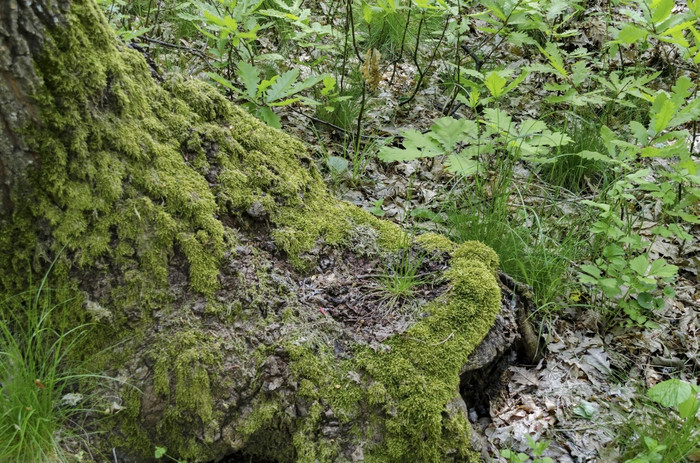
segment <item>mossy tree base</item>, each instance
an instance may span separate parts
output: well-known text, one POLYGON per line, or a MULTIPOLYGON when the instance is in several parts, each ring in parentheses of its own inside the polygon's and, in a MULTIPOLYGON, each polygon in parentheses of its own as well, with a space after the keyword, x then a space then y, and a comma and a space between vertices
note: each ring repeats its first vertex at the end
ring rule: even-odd
POLYGON ((37 26, 39 40, 30 51, 34 71, 30 86, 14 85, 22 76, 5 67, 0 96, 15 95, 13 103, 26 118, 17 131, 6 124, 3 135, 30 156, 18 156, 16 164, 26 167, 22 181, 4 181, 0 259, 2 294, 15 294, 26 285, 31 270, 39 275, 62 248, 53 277, 54 283, 68 288, 83 301, 69 314, 76 320, 95 319, 101 326, 84 355, 117 344, 99 357, 100 363, 129 382, 122 392, 124 410, 112 417, 105 447, 116 446, 123 458, 148 462, 156 445, 168 447, 168 454, 192 461, 208 461, 236 450, 281 462, 296 461, 477 461, 469 440, 470 427, 463 410, 457 405, 460 373, 470 354, 487 333, 500 307, 500 291, 496 279, 497 258, 492 250, 475 242, 458 247, 438 236, 418 239, 427 260, 445 253, 450 264, 441 291, 405 317, 406 323, 373 342, 356 334, 357 327, 332 317, 304 293, 306 280, 319 278, 348 280, 409 242, 401 230, 329 195, 306 149, 298 140, 267 127, 224 99, 215 89, 199 81, 173 78, 162 85, 155 84, 141 55, 118 44, 92 1, 46 2, 42 5, 51 18, 37 26))

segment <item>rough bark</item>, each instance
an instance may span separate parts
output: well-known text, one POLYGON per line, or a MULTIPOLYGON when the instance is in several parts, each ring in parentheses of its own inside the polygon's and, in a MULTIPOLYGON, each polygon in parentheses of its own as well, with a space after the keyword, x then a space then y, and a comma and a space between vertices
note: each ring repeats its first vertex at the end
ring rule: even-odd
MULTIPOLYGON (((424 235, 413 242, 395 226, 330 197, 302 143, 264 125, 232 105, 207 84, 173 77, 160 86, 152 80, 143 58, 116 41, 92 1, 12 1, 0 3, 0 177, 3 187, 0 209, 0 290, 4 296, 25 288, 31 272, 39 276, 55 258, 53 281, 74 294, 79 302, 61 307, 73 321, 95 320, 99 327, 84 352, 102 352, 95 361, 129 384, 120 391, 118 413, 102 425, 110 430, 100 445, 117 448, 121 461, 148 461, 155 445, 167 446, 169 455, 204 462, 236 451, 277 461, 474 461, 480 458, 470 442, 470 427, 458 388, 470 354, 487 333, 501 307, 495 252, 477 242, 457 246, 441 236, 424 235), (420 269, 436 276, 434 282, 420 286, 414 301, 390 301, 375 278, 357 278, 388 271, 408 258, 420 259, 420 269)), ((489 363, 495 354, 482 354, 477 362, 489 363)))

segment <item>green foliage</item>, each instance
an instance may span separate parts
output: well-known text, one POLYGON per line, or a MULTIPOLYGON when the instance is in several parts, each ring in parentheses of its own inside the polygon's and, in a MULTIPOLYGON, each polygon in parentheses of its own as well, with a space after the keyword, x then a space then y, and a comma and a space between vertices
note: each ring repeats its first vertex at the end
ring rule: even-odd
POLYGON ((410 300, 414 295, 418 287, 429 284, 433 282, 432 276, 421 272, 421 268, 425 259, 425 253, 411 246, 399 250, 395 255, 389 256, 388 260, 384 263, 385 272, 378 275, 377 280, 380 286, 379 294, 386 303, 389 308, 394 308, 398 303, 410 300))
POLYGON ((67 423, 85 410, 93 399, 90 394, 101 377, 86 373, 70 359, 89 333, 90 325, 84 324, 64 327, 74 321, 66 318, 68 309, 81 302, 67 297, 67 291, 59 291, 48 287, 48 272, 37 286, 0 302, 0 460, 17 463, 67 461, 62 446, 62 439, 77 438, 77 432, 67 423))
POLYGON ((531 450, 533 457, 531 461, 531 456, 525 453, 519 452, 517 453, 508 449, 503 450, 500 452, 501 456, 507 459, 511 463, 525 463, 529 462, 534 463, 553 463, 552 459, 548 457, 541 457, 545 450, 549 447, 550 443, 549 441, 537 441, 529 435, 526 435, 527 443, 531 450))
POLYGON ((211 78, 226 88, 236 93, 246 101, 242 105, 258 118, 275 128, 281 128, 280 119, 271 108, 291 105, 299 101, 316 104, 313 100, 300 96, 300 93, 324 80, 326 76, 318 76, 310 77, 299 81, 299 69, 292 69, 280 75, 274 75, 269 79, 260 79, 261 70, 245 61, 239 61, 237 65, 237 74, 244 86, 243 90, 239 89, 230 82, 217 74, 207 73, 211 78))
POLYGON ((700 451, 700 422, 696 415, 700 406, 698 399, 700 387, 678 379, 671 379, 659 383, 647 391, 647 396, 659 405, 649 405, 645 408, 648 416, 641 419, 638 426, 633 428, 634 436, 633 444, 628 447, 626 453, 635 456, 625 460, 625 463, 667 463, 681 461, 692 452, 700 451), (668 408, 672 410, 669 415, 668 408))

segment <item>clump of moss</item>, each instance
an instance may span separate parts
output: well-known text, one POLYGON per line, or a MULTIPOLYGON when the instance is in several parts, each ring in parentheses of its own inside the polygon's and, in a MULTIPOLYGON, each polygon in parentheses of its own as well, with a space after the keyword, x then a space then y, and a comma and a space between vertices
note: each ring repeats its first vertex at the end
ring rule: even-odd
POLYGON ((433 232, 429 232, 417 236, 415 239, 416 243, 422 246, 426 250, 430 252, 452 252, 457 248, 457 244, 445 236, 433 232))
POLYGON ((495 274, 497 272, 499 265, 499 259, 497 254, 494 250, 483 243, 478 241, 467 241, 463 243, 454 251, 453 256, 454 259, 477 260, 484 264, 489 270, 495 274))

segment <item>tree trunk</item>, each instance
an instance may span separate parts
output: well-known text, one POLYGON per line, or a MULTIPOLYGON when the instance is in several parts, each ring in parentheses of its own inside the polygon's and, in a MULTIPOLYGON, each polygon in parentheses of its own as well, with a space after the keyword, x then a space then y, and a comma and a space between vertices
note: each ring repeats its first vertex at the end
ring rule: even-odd
POLYGON ((170 455, 190 461, 211 461, 236 451, 275 461, 475 461, 480 458, 470 443, 471 430, 459 393, 460 376, 469 356, 490 328, 501 306, 494 251, 476 242, 459 246, 431 233, 412 240, 396 227, 328 194, 305 147, 298 141, 253 119, 205 83, 175 77, 158 86, 140 55, 117 42, 93 1, 5 0, 0 3, 0 221, 0 293, 15 295, 55 260, 52 281, 73 294, 79 302, 61 307, 73 321, 95 321, 99 326, 82 353, 100 352, 95 362, 126 381, 116 405, 123 409, 98 425, 110 430, 98 444, 104 449, 115 447, 120 461, 150 461, 155 445, 167 447, 170 455), (408 265, 434 277, 417 283, 408 297, 393 294, 388 275, 405 271, 408 265))

